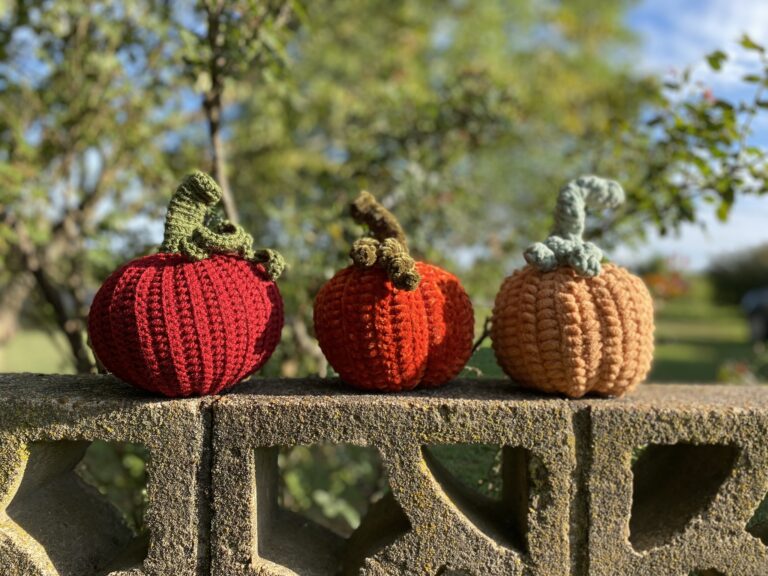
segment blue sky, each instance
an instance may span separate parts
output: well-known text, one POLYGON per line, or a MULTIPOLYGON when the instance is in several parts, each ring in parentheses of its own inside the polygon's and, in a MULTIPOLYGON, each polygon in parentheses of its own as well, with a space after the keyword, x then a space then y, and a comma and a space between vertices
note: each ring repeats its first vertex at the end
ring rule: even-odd
MULTIPOLYGON (((735 99, 745 94, 740 79, 756 63, 738 50, 738 39, 746 32, 757 42, 768 43, 768 0, 641 0, 628 16, 628 23, 639 35, 642 41, 638 66, 645 70, 664 73, 693 66, 694 75, 712 89, 715 95, 735 99), (719 48, 738 57, 729 61, 721 74, 714 75, 702 64, 705 55, 719 48)), ((703 269, 713 257, 731 251, 761 244, 768 243, 768 197, 745 197, 737 200, 728 223, 718 222, 711 207, 703 207, 705 229, 695 226, 685 226, 678 237, 660 238, 655 234, 639 249, 619 247, 612 255, 615 260, 628 264, 646 259, 649 254, 662 254, 674 257, 694 269, 703 269)), ((768 148, 768 115, 754 125, 754 142, 768 148)))

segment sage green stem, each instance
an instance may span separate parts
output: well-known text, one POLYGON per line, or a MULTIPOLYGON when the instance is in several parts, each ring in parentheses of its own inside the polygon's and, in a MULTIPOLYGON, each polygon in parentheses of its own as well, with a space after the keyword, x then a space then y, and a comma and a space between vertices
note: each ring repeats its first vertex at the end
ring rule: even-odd
POLYGON ((582 276, 589 277, 598 276, 602 270, 601 263, 604 253, 594 244, 583 240, 587 207, 596 207, 615 208, 625 202, 625 194, 619 183, 594 176, 583 176, 570 182, 560 191, 556 207, 554 228, 550 236, 542 243, 537 243, 527 249, 524 255, 527 262, 545 272, 553 270, 560 266, 571 266, 582 276))
POLYGON ((214 254, 237 254, 246 259, 264 264, 265 270, 272 280, 276 280, 285 268, 285 263, 281 255, 273 250, 265 250, 253 251, 253 237, 241 227, 221 217, 215 212, 214 207, 222 197, 221 189, 210 176, 198 171, 186 177, 174 194, 169 204, 165 224, 165 235, 160 251, 166 253, 180 253, 195 261, 207 258, 214 254))
POLYGON ((361 238, 354 243, 349 255, 357 266, 368 267, 378 265, 384 268, 390 280, 396 288, 411 291, 417 288, 421 279, 416 269, 414 260, 409 253, 404 232, 394 215, 380 205, 370 193, 362 191, 350 207, 351 216, 360 224, 368 226, 374 237, 361 238))

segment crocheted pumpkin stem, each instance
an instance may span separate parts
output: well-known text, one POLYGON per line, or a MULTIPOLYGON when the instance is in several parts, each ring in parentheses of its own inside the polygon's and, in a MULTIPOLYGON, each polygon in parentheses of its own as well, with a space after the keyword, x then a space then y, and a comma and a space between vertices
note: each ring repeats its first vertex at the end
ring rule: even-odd
POLYGON ((551 235, 542 243, 537 243, 527 249, 524 254, 526 261, 544 272, 551 271, 562 265, 573 267, 581 276, 594 277, 601 273, 602 250, 592 243, 583 241, 587 207, 615 208, 624 202, 625 195, 620 183, 594 176, 583 176, 569 182, 559 193, 555 215, 555 224, 551 235))
POLYGON ((355 241, 349 255, 357 266, 370 267, 377 264, 383 267, 395 288, 411 291, 417 288, 421 278, 416 270, 414 259, 410 256, 404 231, 393 214, 376 201, 373 195, 363 190, 350 206, 350 213, 356 222, 369 228, 374 238, 363 238, 355 241))
POLYGON ((222 198, 222 191, 212 177, 200 171, 196 171, 185 178, 172 197, 166 214, 164 240, 159 251, 165 253, 181 253, 193 260, 201 260, 216 254, 238 254, 244 258, 264 264, 265 270, 272 280, 277 279, 285 267, 285 262, 281 255, 273 250, 265 250, 253 251, 253 237, 241 227, 221 217, 215 212, 214 207, 222 198))

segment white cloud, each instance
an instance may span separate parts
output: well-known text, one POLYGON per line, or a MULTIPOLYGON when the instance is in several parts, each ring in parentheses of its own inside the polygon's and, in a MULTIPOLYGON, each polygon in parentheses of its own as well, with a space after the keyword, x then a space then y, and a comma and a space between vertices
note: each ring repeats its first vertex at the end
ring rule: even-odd
POLYGON ((692 270, 703 270, 712 260, 724 254, 768 243, 768 197, 743 197, 736 201, 729 219, 725 223, 718 221, 711 206, 703 206, 702 226, 694 225, 685 225, 678 236, 661 237, 655 233, 650 234, 648 241, 639 247, 619 246, 610 257, 622 264, 629 265, 643 262, 656 254, 674 258, 692 270))
MULTIPOLYGON (((644 0, 631 12, 628 23, 642 38, 641 60, 636 64, 641 68, 658 74, 693 67, 694 77, 713 90, 716 96, 734 99, 751 98, 752 90, 742 80, 743 75, 755 71, 757 58, 738 47, 738 40, 745 33, 761 44, 765 42, 768 29, 768 0, 644 0), (706 55, 717 49, 726 51, 731 57, 720 73, 713 73, 703 62, 706 55)), ((654 233, 640 248, 619 247, 612 256, 624 264, 641 262, 655 253, 678 258, 693 269, 704 269, 712 259, 728 252, 768 243, 768 197, 742 197, 737 200, 726 224, 718 221, 711 206, 701 205, 704 227, 685 225, 678 236, 662 238, 654 233)), ((758 117, 752 127, 755 141, 764 141, 768 127, 766 114, 758 117)))
POLYGON ((742 34, 746 33, 759 42, 764 38, 768 27, 768 0, 678 0, 672 4, 667 0, 644 0, 630 14, 629 23, 643 38, 643 60, 640 64, 658 71, 684 67, 700 62, 704 55, 716 49, 724 49, 732 52, 742 34))

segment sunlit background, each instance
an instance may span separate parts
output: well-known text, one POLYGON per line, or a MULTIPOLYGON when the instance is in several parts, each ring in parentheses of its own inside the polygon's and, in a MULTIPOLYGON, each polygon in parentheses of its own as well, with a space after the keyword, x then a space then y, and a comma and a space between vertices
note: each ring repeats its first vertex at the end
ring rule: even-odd
MULTIPOLYGON (((743 384, 768 380, 768 166, 764 155, 768 142, 768 3, 763 0, 561 0, 287 0, 214 2, 0 0, 0 371, 95 372, 85 328, 89 304, 98 286, 120 263, 155 250, 161 240, 165 206, 181 176, 198 167, 212 173, 227 192, 226 216, 243 224, 262 246, 281 250, 290 266, 279 284, 286 303, 286 323, 280 347, 260 375, 333 376, 313 337, 312 300, 322 284, 347 263, 349 246, 365 232, 350 221, 345 207, 359 189, 368 189, 399 217, 415 255, 457 273, 472 297, 476 312, 478 348, 463 376, 501 377, 483 330, 498 286, 522 261, 522 249, 547 235, 559 187, 582 173, 595 173, 621 181, 628 195, 624 208, 590 216, 588 234, 615 260, 643 276, 654 296, 657 314, 657 351, 651 381, 743 384)), ((374 449, 323 446, 282 450, 282 504, 347 535, 361 522, 369 502, 388 492, 374 449)), ((94 444, 80 469, 81 475, 119 505, 132 529, 142 532, 146 451, 139 446, 94 444)), ((498 493, 500 448, 437 447, 433 453, 469 487, 491 498, 498 493)))

